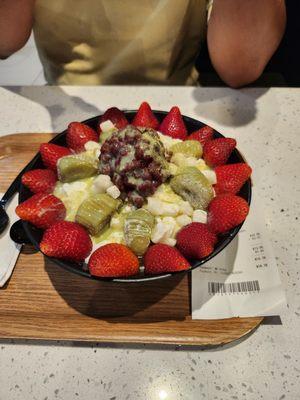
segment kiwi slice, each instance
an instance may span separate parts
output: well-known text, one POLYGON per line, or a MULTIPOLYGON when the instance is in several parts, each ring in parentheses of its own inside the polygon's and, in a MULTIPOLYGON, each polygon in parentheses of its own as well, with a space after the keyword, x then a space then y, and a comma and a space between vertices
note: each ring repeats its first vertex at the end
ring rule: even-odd
POLYGON ((64 183, 90 177, 96 174, 98 170, 98 160, 87 155, 83 153, 82 154, 74 155, 63 157, 58 160, 57 167, 59 180, 64 183))
POLYGON ((184 140, 186 141, 175 143, 175 144, 171 146, 170 150, 173 154, 177 153, 181 153, 186 155, 188 156, 192 156, 198 158, 202 156, 202 148, 201 143, 195 140, 184 140))
POLYGON ((137 255, 143 255, 146 251, 150 243, 151 234, 155 223, 155 219, 153 215, 148 211, 141 208, 134 211, 127 215, 124 226, 124 231, 125 241, 128 247, 137 255))

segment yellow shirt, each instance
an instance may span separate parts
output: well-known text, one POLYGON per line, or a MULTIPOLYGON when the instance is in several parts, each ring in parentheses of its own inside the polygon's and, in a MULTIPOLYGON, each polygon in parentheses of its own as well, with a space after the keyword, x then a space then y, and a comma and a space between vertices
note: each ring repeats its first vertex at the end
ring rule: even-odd
POLYGON ((46 79, 51 84, 95 85, 104 84, 194 84, 198 78, 193 66, 206 30, 206 0, 36 0, 34 32, 39 54, 44 67, 46 79))

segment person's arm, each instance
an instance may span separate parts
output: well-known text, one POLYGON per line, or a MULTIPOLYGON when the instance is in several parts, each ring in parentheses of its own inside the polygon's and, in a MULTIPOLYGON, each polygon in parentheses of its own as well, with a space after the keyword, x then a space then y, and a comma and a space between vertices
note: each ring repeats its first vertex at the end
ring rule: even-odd
POLYGON ((212 63, 217 72, 223 81, 232 87, 237 87, 245 85, 254 81, 260 76, 269 60, 277 48, 281 40, 285 30, 286 20, 286 12, 284 0, 214 0, 213 6, 208 25, 207 39, 209 52, 212 63))
POLYGON ((0 0, 0 58, 6 58, 21 48, 25 45, 30 35, 33 23, 33 18, 34 0, 0 0))

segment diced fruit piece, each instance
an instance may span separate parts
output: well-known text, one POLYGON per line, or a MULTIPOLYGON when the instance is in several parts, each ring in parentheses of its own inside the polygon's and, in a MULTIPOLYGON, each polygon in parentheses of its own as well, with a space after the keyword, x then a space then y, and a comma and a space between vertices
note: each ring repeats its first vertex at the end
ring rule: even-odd
POLYGON ((115 277, 127 277, 138 274, 139 270, 139 262, 137 256, 128 248, 124 244, 111 243, 103 246, 96 250, 90 257, 88 265, 90 273, 95 276, 100 277, 114 278, 115 277))
POLYGON ((231 229, 235 227, 244 221, 248 214, 249 210, 249 206, 246 200, 238 196, 231 194, 224 194, 216 196, 209 205, 208 218, 208 224, 209 228, 212 232, 219 233, 224 233, 231 229))
POLYGON ((139 209, 134 211, 127 215, 124 226, 124 231, 125 241, 127 245, 135 254, 139 255, 143 255, 149 246, 151 235, 152 230, 154 226, 155 220, 153 215, 148 211, 144 209, 139 209))
POLYGON ((210 232, 206 224, 194 222, 184 227, 178 232, 176 237, 177 241, 177 246, 179 250, 185 257, 193 259, 200 259, 206 257, 212 253, 215 245, 217 241, 217 237, 214 233, 210 232))
POLYGON ((236 140, 231 138, 218 138, 208 142, 204 145, 203 152, 203 157, 207 165, 211 167, 216 167, 216 166, 225 164, 230 156, 236 145, 236 140))
POLYGON ((105 132, 115 130, 116 128, 113 123, 109 120, 107 120, 101 123, 100 124, 100 128, 102 132, 102 134, 105 132))
POLYGON ((105 226, 109 221, 112 214, 118 209, 121 204, 121 200, 116 200, 106 194, 97 194, 87 198, 87 199, 82 202, 78 209, 75 217, 75 221, 80 224, 84 226, 89 232, 92 236, 98 235, 105 226))
POLYGON ((101 133, 100 138, 100 143, 103 144, 106 140, 110 139, 113 134, 116 131, 114 130, 109 130, 111 131, 106 131, 101 133))
POLYGON ((42 160, 45 166, 50 169, 56 172, 57 170, 57 163, 60 158, 72 154, 70 149, 51 143, 45 143, 40 145, 40 152, 42 160))
POLYGON ((102 131, 100 125, 102 123, 105 121, 110 120, 117 129, 122 129, 128 125, 128 122, 125 115, 121 110, 116 107, 112 107, 108 109, 105 112, 99 119, 97 130, 100 135, 100 139, 101 137, 101 133, 102 131))
POLYGON ((202 156, 202 147, 200 143, 198 141, 194 140, 185 140, 185 141, 174 144, 170 149, 170 150, 173 154, 177 153, 181 153, 190 156, 198 158, 202 156))
POLYGON ((43 193, 39 193, 34 195, 22 203, 18 205, 16 209, 16 213, 21 219, 29 222, 39 228, 45 229, 54 223, 65 218, 66 213, 66 209, 64 205, 60 199, 51 194, 43 193))
POLYGON ((181 271, 186 270, 190 268, 190 264, 181 254, 177 249, 168 245, 159 243, 149 247, 144 257, 144 261, 145 271, 146 274, 157 274, 171 272, 181 271))
POLYGON ((237 163, 235 164, 229 164, 215 167, 215 171, 217 180, 217 183, 214 187, 216 194, 227 193, 232 193, 234 194, 238 193, 241 188, 244 184, 249 178, 252 172, 251 168, 248 164, 244 163, 237 163))
POLYGON ((196 140, 200 142, 203 147, 208 141, 209 141, 213 139, 214 131, 212 127, 208 126, 205 126, 192 133, 188 136, 188 140, 196 140))
POLYGON ((142 127, 151 128, 156 130, 158 128, 159 124, 159 123, 157 119, 153 113, 151 108, 149 104, 147 102, 143 102, 140 106, 139 109, 132 122, 132 126, 133 125, 137 127, 142 127))
POLYGON ((193 222, 197 222, 205 224, 207 223, 207 212, 203 210, 194 210, 193 213, 192 218, 193 222))
POLYGON ((22 177, 22 184, 29 188, 33 193, 48 193, 52 191, 56 183, 57 179, 55 172, 49 169, 34 169, 36 170, 31 170, 24 173, 22 177))
POLYGON ((172 189, 185 200, 191 204, 193 208, 197 209, 201 209, 205 210, 210 202, 214 195, 212 186, 203 174, 195 167, 185 167, 180 170, 177 175, 171 178, 170 184, 172 189))
POLYGON ((71 122, 68 127, 66 137, 67 146, 71 149, 78 153, 85 150, 84 146, 87 142, 91 141, 98 142, 98 136, 96 132, 89 126, 79 122, 71 122))
POLYGON ((82 261, 87 257, 88 257, 92 250, 92 242, 86 230, 77 223, 66 221, 60 221, 50 226, 44 233, 40 246, 41 251, 47 256, 78 262, 82 261))
POLYGON ((94 175, 98 172, 98 167, 99 163, 98 160, 83 153, 76 155, 72 155, 59 159, 57 166, 59 180, 64 183, 67 182, 72 182, 76 180, 90 177, 94 175))
POLYGON ((182 139, 182 140, 186 139, 187 135, 187 130, 184 123, 180 110, 177 106, 173 106, 161 123, 158 130, 162 133, 166 135, 170 136, 176 139, 182 139))

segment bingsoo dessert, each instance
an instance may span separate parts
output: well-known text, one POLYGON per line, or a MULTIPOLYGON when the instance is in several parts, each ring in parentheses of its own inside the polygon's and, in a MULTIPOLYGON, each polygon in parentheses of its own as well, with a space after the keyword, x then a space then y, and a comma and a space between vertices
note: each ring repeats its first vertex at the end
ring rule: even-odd
POLYGON ((146 274, 158 274, 189 269, 191 260, 204 258, 212 253, 219 236, 243 222, 249 211, 248 203, 237 194, 251 174, 251 169, 246 163, 226 164, 237 142, 230 138, 214 138, 214 130, 207 125, 189 135, 178 107, 173 107, 160 124, 147 102, 143 102, 130 124, 122 111, 114 107, 107 110, 99 119, 97 130, 78 122, 70 123, 66 135, 67 147, 46 143, 41 145, 40 152, 45 168, 27 171, 22 178, 22 183, 30 189, 33 195, 17 207, 16 212, 20 218, 44 230, 40 246, 41 251, 48 256, 85 263, 92 275, 100 277, 126 277, 138 274, 142 265, 146 274))

